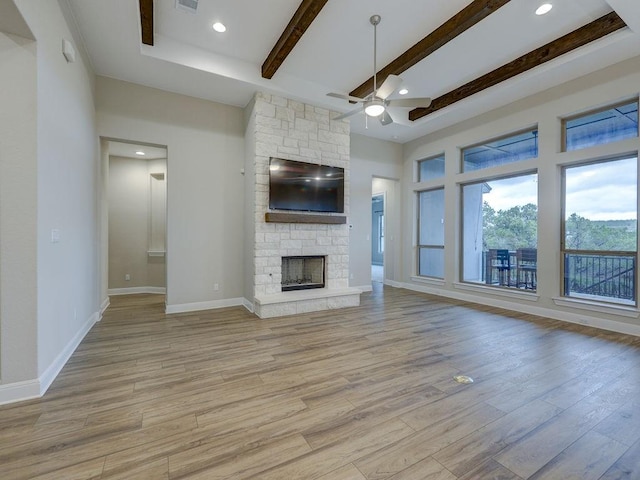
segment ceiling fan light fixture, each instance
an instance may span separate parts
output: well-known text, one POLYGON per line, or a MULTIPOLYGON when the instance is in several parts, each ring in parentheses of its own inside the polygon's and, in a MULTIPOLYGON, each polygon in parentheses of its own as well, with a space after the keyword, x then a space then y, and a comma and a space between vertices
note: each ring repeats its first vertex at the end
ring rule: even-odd
POLYGON ((379 100, 373 100, 367 104, 364 109, 366 114, 373 117, 376 117, 382 114, 385 110, 385 106, 383 102, 379 100))
POLYGON ((373 92, 363 98, 337 93, 328 93, 327 95, 333 97, 347 100, 353 103, 361 103, 362 106, 334 118, 334 120, 341 120, 352 116, 359 113, 365 113, 365 128, 367 128, 369 117, 377 118, 383 126, 393 124, 394 120, 391 113, 394 107, 428 108, 431 103, 431 98, 402 98, 390 99, 389 97, 396 91, 401 95, 406 95, 409 91, 405 88, 400 89, 402 82, 402 78, 394 74, 386 74, 384 80, 380 86, 378 86, 377 79, 378 74, 377 69, 376 55, 377 51, 377 26, 382 18, 378 15, 374 15, 370 17, 370 22, 373 26, 374 33, 373 50, 373 92))

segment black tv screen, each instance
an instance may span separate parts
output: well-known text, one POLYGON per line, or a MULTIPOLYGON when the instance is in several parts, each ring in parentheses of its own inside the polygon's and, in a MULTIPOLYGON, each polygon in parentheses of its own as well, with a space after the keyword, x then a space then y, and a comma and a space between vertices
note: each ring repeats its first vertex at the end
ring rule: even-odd
POLYGON ((269 178, 269 208, 274 209, 304 211, 344 213, 344 169, 340 168, 282 159, 272 157, 270 161, 269 178))

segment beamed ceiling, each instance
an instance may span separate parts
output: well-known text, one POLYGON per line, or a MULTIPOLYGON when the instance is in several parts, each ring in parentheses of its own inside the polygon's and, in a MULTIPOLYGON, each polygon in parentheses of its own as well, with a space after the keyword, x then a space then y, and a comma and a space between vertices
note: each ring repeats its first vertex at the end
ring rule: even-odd
MULTIPOLYGON (((373 28, 368 19, 375 13, 383 17, 377 29, 377 86, 390 74, 401 76, 409 94, 405 97, 432 97, 430 108, 392 108, 393 124, 385 126, 360 114, 349 117, 353 132, 402 143, 640 54, 640 2, 636 0, 550 0, 554 8, 544 17, 533 14, 543 0, 393 0, 199 0, 195 14, 176 7, 176 0, 68 0, 96 73, 176 92, 243 107, 257 90, 271 92, 342 113, 358 107, 344 100, 326 96, 330 91, 361 98, 373 92, 373 28), (215 33, 211 27, 216 20, 227 25, 227 33, 215 33)), ((401 98, 396 92, 390 98, 401 98)))

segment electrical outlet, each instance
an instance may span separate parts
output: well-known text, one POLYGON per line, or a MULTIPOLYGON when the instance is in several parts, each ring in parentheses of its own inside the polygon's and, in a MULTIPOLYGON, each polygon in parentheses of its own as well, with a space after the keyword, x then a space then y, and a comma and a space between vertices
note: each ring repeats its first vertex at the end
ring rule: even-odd
POLYGON ((126 275, 125 273, 125 281, 130 281, 131 279, 131 275, 127 273, 126 275))
POLYGON ((214 291, 219 291, 219 285, 218 283, 214 283, 213 287, 214 291))

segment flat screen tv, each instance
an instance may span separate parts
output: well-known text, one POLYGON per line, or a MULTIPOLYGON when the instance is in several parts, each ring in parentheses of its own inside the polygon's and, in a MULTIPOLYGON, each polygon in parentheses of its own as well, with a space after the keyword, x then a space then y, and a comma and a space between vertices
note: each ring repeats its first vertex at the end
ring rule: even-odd
POLYGON ((320 165, 272 157, 270 161, 269 176, 269 209, 319 212, 344 213, 344 168, 320 165))

